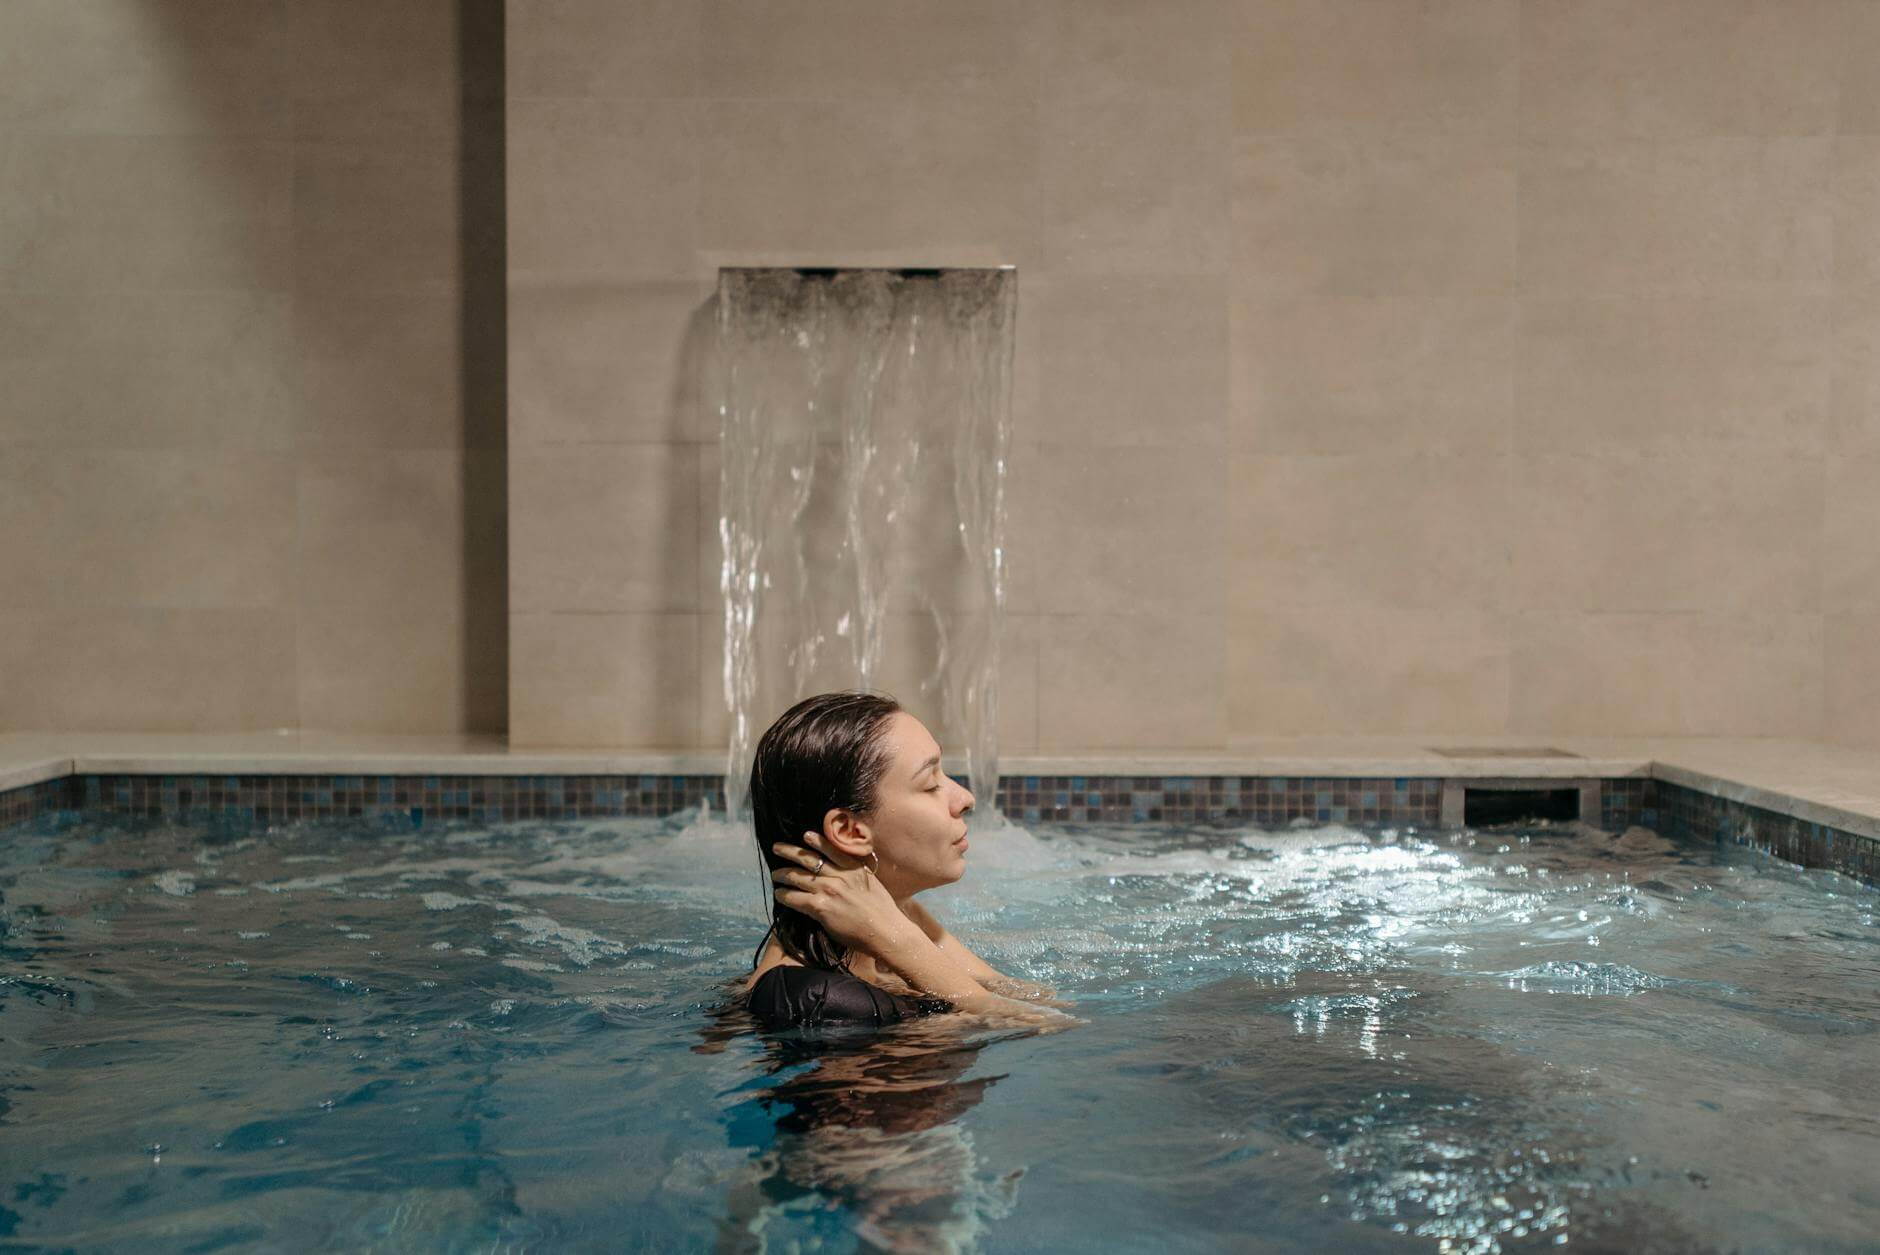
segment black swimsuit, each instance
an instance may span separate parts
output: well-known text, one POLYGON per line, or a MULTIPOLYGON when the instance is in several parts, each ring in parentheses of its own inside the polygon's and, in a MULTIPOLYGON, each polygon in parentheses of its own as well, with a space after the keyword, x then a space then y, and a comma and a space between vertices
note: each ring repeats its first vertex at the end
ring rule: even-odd
POLYGON ((748 997, 748 1009, 761 1024, 772 1029, 824 1024, 887 1025, 918 1016, 953 1010, 950 1003, 942 999, 896 995, 842 971, 780 964, 766 971, 751 988, 748 997))

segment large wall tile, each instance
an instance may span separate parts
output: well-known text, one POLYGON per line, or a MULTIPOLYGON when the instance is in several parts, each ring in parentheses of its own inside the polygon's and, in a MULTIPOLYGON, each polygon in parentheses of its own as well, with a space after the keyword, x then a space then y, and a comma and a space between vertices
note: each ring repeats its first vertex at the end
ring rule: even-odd
POLYGON ((512 0, 507 4, 508 34, 506 49, 509 91, 512 97, 683 97, 696 93, 705 8, 695 0, 639 0, 627 5, 614 0, 512 0))
POLYGON ((291 111, 287 77, 294 53, 288 25, 289 0, 243 0, 239 3, 75 3, 70 0, 9 0, 4 9, 5 39, 0 41, 0 129, 140 135, 278 136, 285 132, 291 111))
POLYGON ((1219 451, 1202 448, 1152 447, 1121 449, 1074 446, 1020 446, 1013 451, 1009 484, 1008 609, 1016 614, 1067 613, 1106 615, 1138 613, 1220 615, 1224 600, 1221 573, 1227 515, 1228 476, 1219 451))
POLYGON ((694 446, 649 445, 551 446, 513 450, 509 466, 511 605, 513 611, 697 611, 697 547, 698 473, 694 446))
POLYGON ((1123 601, 1117 610, 1141 610, 1133 613, 1052 614, 1039 621, 1038 725, 1040 746, 1051 750, 1154 747, 1215 749, 1226 743, 1226 704, 1222 685, 1224 620, 1217 614, 1179 606, 1154 607, 1123 601))
POLYGON ((689 613, 561 614, 524 613, 511 616, 511 654, 510 743, 519 747, 688 748, 697 744, 698 615, 689 613))
POLYGON ((1240 608, 1228 620, 1226 677, 1230 729, 1233 736, 1375 733, 1496 732, 1505 724, 1509 692, 1507 627, 1498 611, 1471 606, 1425 609, 1352 603, 1330 606, 1289 605, 1277 602, 1240 608))
POLYGON ((292 0, 292 83, 295 134, 303 139, 369 142, 378 145, 440 141, 440 152, 456 141, 460 104, 460 50, 458 21, 462 0, 292 0))
POLYGON ((1511 732, 1557 735, 1667 735, 1810 736, 1820 728, 1823 696, 1823 620, 1819 614, 1766 613, 1751 615, 1658 612, 1609 614, 1544 612, 1519 614, 1513 618, 1511 732))
POLYGON ((716 440, 720 416, 710 411, 700 390, 713 359, 717 332, 711 286, 692 280, 609 283, 517 280, 510 288, 510 437, 518 445, 716 440))
POLYGON ((1498 452, 1508 449, 1514 413, 1514 298, 1425 296, 1261 298, 1237 291, 1233 304, 1231 336, 1233 367, 1232 441, 1257 453, 1498 452))
POLYGON ((1516 184, 1513 151, 1507 143, 1481 133, 1379 128, 1366 132, 1242 137, 1235 153, 1233 200, 1236 291, 1250 298, 1507 295, 1515 278, 1516 184))
POLYGON ((1865 614, 1880 613, 1880 454, 1831 458, 1827 466, 1825 493, 1825 542, 1823 546, 1823 607, 1830 614, 1854 612, 1865 614))
POLYGON ((1836 131, 1843 135, 1880 135, 1880 77, 1873 74, 1873 67, 1880 58, 1880 6, 1859 2, 1846 5, 1847 25, 1837 69, 1838 107, 1836 131))
POLYGON ((1520 198, 1521 282, 1525 294, 1628 295, 1822 288, 1829 279, 1834 244, 1829 199, 1830 139, 1788 138, 1715 138, 1661 142, 1609 141, 1596 145, 1549 141, 1522 145, 1520 198))
POLYGON ((1015 273, 1017 288, 1017 315, 1014 327, 1010 403, 1013 442, 1037 443, 1044 395, 1044 327, 1033 311, 1033 301, 1048 297, 1052 282, 1044 272, 1030 269, 1015 273))
POLYGON ((1834 142, 1830 179, 1833 220, 1833 274, 1837 284, 1870 286, 1880 282, 1880 189, 1880 136, 1842 136, 1834 142))
POLYGON ((1586 0, 1571 4, 1527 1, 1521 5, 1519 74, 1522 124, 1525 132, 1555 138, 1620 136, 1674 138, 1714 135, 1820 135, 1834 129, 1840 55, 1852 27, 1852 7, 1841 0, 1586 0))
POLYGON ((297 147, 294 190, 296 282, 301 291, 451 294, 461 284, 459 174, 453 152, 434 143, 303 143, 297 147))
POLYGON ((450 295, 362 294, 334 291, 300 293, 294 299, 299 397, 298 439, 302 448, 315 453, 384 449, 453 449, 465 446, 465 361, 460 299, 450 295))
MULTIPOLYGON (((708 330, 710 267, 722 264, 940 264, 966 257, 1017 263, 1023 272, 1009 501, 1009 609, 1034 632, 1034 744, 1121 736, 1066 696, 1086 654, 1131 678, 1169 666, 1237 732, 1505 731, 1523 698, 1574 719, 1714 732, 1740 728, 1765 683, 1728 669, 1767 664, 1820 699, 1820 608, 1861 588, 1859 458, 1828 476, 1829 458, 1880 452, 1867 317, 1870 157, 1861 134, 1864 9, 1835 0, 1537 4, 1530 0, 1192 0, 1148 7, 1107 0, 874 8, 857 1, 611 6, 592 0, 522 0, 511 8, 511 245, 516 608, 546 622, 560 610, 696 612, 691 706, 700 738, 723 742, 716 423, 685 382, 708 330), (1538 675, 1542 619, 1586 629, 1561 648, 1615 658, 1614 692, 1588 695, 1538 675), (1203 662, 1133 647, 1143 621, 1197 614, 1219 623, 1213 687, 1195 681, 1203 662), (1671 712, 1625 694, 1634 656, 1696 676, 1698 657, 1727 672, 1714 690, 1671 712), (623 448, 695 459, 649 503, 607 462, 623 448), (680 545, 609 546, 593 537, 669 537, 680 545), (1669 624, 1695 624, 1697 646, 1672 645, 1669 624), (1529 607, 1512 654, 1508 606, 1529 607), (688 515, 660 494, 692 494, 688 515)), ((944 588, 939 547, 896 560, 899 590, 944 588)), ((840 538, 830 516, 797 525, 816 554, 840 538)), ((1161 703, 1176 742, 1196 745, 1183 699, 1161 703)), ((917 661, 893 683, 918 685, 921 622, 895 619, 917 661)), ((1772 707, 1775 724, 1806 722, 1806 700, 1772 707)))
POLYGON ((1820 612, 1821 604, 1824 465, 1819 458, 1764 456, 1751 460, 1729 452, 1669 456, 1538 456, 1518 459, 1516 481, 1522 487, 1508 520, 1515 553, 1510 605, 1523 609, 1626 611, 1820 612))
POLYGON ((290 604, 294 572, 293 466, 284 458, 260 453, 67 450, 20 446, 0 460, 0 533, 9 539, 0 549, 0 587, 6 587, 9 605, 22 610, 54 611, 78 607, 280 608, 290 604))
MULTIPOLYGON (((725 621, 721 602, 714 606, 708 602, 708 611, 697 616, 697 654, 699 661, 696 687, 698 746, 728 750, 733 724, 730 707, 725 695, 725 621)), ((758 728, 752 737, 760 735, 763 729, 758 728)))
POLYGON ((1001 0, 910 0, 888 7, 861 0, 703 0, 700 92, 719 99, 854 100, 904 101, 909 98, 1005 98, 1026 96, 1034 89, 1036 40, 1031 37, 1030 7, 1001 0))
POLYGON ((1379 3, 1375 0, 1242 0, 1234 43, 1234 121, 1240 132, 1291 132, 1351 126, 1502 127, 1510 125, 1516 95, 1517 0, 1453 0, 1440 4, 1379 3))
POLYGON ((285 141, 143 136, 17 134, 0 143, 0 186, 12 191, 0 201, 0 289, 206 289, 287 290, 291 277, 293 152, 285 141))
POLYGON ((338 455, 305 458, 298 473, 301 606, 305 608, 352 606, 386 608, 394 606, 436 608, 440 614, 464 614, 464 459, 460 451, 380 451, 369 459, 338 455))
POLYGON ((113 606, 67 611, 42 607, 0 610, 0 727, 9 730, 84 731, 229 732, 289 729, 298 725, 293 614, 289 609, 187 609, 113 606))
POLYGON ((292 445, 295 382, 292 364, 295 337, 290 298, 284 294, 234 291, 78 291, 0 292, 0 396, 6 397, 0 443, 21 442, 64 448, 137 449, 223 448, 282 451, 292 445))
POLYGON ((477 682, 474 660, 468 655, 463 606, 453 600, 424 603, 422 612, 414 613, 415 596, 377 602, 310 603, 302 607, 298 621, 300 727, 317 731, 397 733, 448 733, 479 727, 472 717, 472 693, 477 682))
MULTIPOLYGON (((460 294, 466 252, 457 223, 489 136, 458 125, 468 106, 485 127, 496 116, 483 37, 501 6, 364 0, 177 0, 158 4, 5 0, 0 78, 0 386, 10 417, 0 423, 0 509, 9 543, 0 561, 14 614, 31 617, 42 661, 32 682, 33 719, 49 726, 214 730, 300 726, 302 686, 321 727, 501 730, 506 692, 502 463, 474 449, 501 445, 491 422, 488 302, 469 309, 460 294), (297 664, 299 633, 316 652, 297 664)), ((471 204, 471 223, 502 220, 471 204)))
POLYGON ((999 706, 999 749, 1001 754, 1031 752, 1039 746, 1039 693, 1043 648, 1052 616, 1005 615, 1001 632, 997 695, 999 706))
POLYGON ((1501 605, 1508 582, 1509 547, 1504 522, 1514 507, 1508 458, 1488 453, 1405 457, 1399 454, 1277 455, 1236 452, 1232 460, 1228 494, 1228 605, 1231 616, 1250 615, 1274 605, 1337 608, 1341 606, 1488 607, 1501 605))
POLYGON ((1867 287, 1841 286, 1835 293, 1831 346, 1831 404, 1832 416, 1830 448, 1845 454, 1880 455, 1880 286, 1867 287))
POLYGON ((1041 110, 1039 164, 1040 261, 1047 267, 1080 274, 1219 275, 1230 259, 1230 172, 1221 159, 1230 135, 1222 107, 1207 97, 1148 93, 1132 96, 1046 98, 1041 110))
POLYGON ((721 587, 725 550, 721 533, 722 492, 722 446, 716 442, 697 446, 697 477, 698 505, 695 534, 697 606, 714 614, 722 613, 723 599, 721 587))
POLYGON ((687 101, 581 100, 511 100, 507 113, 508 263, 511 276, 537 271, 590 282, 600 278, 681 278, 693 275, 701 144, 696 107, 687 101))
POLYGON ((1168 279, 1066 276, 1027 284, 1021 295, 1021 318, 1035 325, 1036 378, 1035 409, 1023 416, 1025 438, 1036 442, 1114 446, 1157 445, 1219 446, 1224 443, 1228 385, 1226 282, 1220 276, 1168 279))
POLYGON ((1880 645, 1880 612, 1853 614, 1828 614, 1825 627, 1825 732, 1828 738, 1880 750, 1880 645))
POLYGON ((1528 452, 1627 451, 1666 454, 1727 448, 1779 455, 1818 454, 1825 445, 1830 396, 1831 303, 1826 296, 1697 294, 1687 296, 1535 299, 1522 302, 1519 320, 1519 401, 1515 408, 1517 446, 1528 452))
POLYGON ((1031 264, 1039 227, 1033 207, 1039 137, 1033 107, 1025 102, 968 99, 938 109, 914 99, 849 102, 813 100, 717 100, 705 105, 699 143, 698 247, 785 263, 832 264, 829 259, 869 251, 893 255, 888 264, 929 265, 945 250, 984 246, 998 250, 1004 263, 1031 264))
POLYGON ((1041 49, 1040 89, 1060 97, 1091 99, 1116 94, 1166 93, 1228 100, 1234 51, 1235 0, 1178 0, 1146 6, 1135 0, 1034 0, 1039 23, 1032 32, 1041 49))
POLYGON ((508 462, 503 451, 474 447, 464 454, 464 488, 465 510, 462 542, 464 586, 464 731, 500 733, 507 729, 510 592, 508 558, 508 462))

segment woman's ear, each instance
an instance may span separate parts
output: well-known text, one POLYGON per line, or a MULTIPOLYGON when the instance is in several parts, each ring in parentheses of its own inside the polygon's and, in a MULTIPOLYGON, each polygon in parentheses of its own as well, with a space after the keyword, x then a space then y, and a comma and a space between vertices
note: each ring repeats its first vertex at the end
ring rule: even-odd
POLYGON ((871 848, 872 839, 852 812, 845 809, 833 808, 826 813, 821 830, 825 841, 839 853, 859 861, 865 859, 867 851, 871 848))

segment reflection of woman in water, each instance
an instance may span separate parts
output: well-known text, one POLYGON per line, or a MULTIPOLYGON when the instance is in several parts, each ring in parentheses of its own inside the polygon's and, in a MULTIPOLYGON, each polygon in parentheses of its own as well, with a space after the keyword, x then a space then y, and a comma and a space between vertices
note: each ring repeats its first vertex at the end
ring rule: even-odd
POLYGON ((917 893, 962 879, 968 846, 965 815, 974 806, 974 795, 943 772, 939 747, 925 727, 890 698, 860 693, 831 693, 800 701, 768 728, 757 747, 749 783, 755 836, 773 882, 774 920, 746 986, 751 1013, 767 1027, 823 1023, 885 1024, 947 1009, 1041 1028, 1066 1026, 1070 1018, 1037 1005, 1056 1001, 1051 990, 1005 976, 981 959, 916 901, 917 893))
MULTIPOLYGON (((966 823, 974 796, 941 771, 939 748, 923 725, 887 697, 837 692, 807 699, 784 714, 759 740, 750 788, 756 837, 774 886, 773 924, 741 989, 752 1018, 765 1028, 803 1030, 765 1035, 765 1070, 782 1078, 730 1113, 733 1143, 753 1149, 748 1176, 730 1188, 719 1250, 762 1251, 766 1223, 799 1202, 843 1205, 852 1212, 864 1249, 894 1251, 958 1250, 971 1247, 984 1221, 1008 1213, 1022 1168, 989 1180, 959 1119, 1000 1077, 961 1078, 992 1038, 970 1032, 992 1026, 1048 1033, 1080 1022, 1047 1005, 1063 1006, 1049 989, 1004 976, 976 955, 914 899, 917 892, 958 881, 965 871, 966 823)), ((734 1002, 698 1049, 716 1051, 741 1030, 734 1002)))
MULTIPOLYGON (((1023 1169, 986 1170, 968 1132, 957 1123, 1003 1076, 963 1077, 993 1037, 965 1034, 960 1017, 935 1015, 883 1028, 818 1027, 764 1035, 760 1068, 774 1080, 725 1112, 731 1144, 751 1153, 727 1191, 716 1249, 723 1255, 765 1251, 767 1228, 786 1215, 798 1213, 792 1236, 830 1207, 843 1207, 863 1251, 928 1252, 971 1250, 987 1222, 1010 1213, 1023 1169)), ((734 1006, 724 1007, 699 1050, 713 1053, 749 1028, 734 1006)))

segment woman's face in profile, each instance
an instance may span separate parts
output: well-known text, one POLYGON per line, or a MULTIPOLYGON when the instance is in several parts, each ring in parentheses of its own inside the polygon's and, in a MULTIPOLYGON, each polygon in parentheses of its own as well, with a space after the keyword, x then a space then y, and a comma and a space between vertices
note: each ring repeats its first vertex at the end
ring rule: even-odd
POLYGON ((974 806, 974 794, 944 773, 937 742, 918 719, 904 711, 893 714, 887 734, 892 760, 878 787, 874 812, 868 824, 880 862, 879 878, 896 898, 957 881, 964 875, 967 846, 965 813, 974 806))

